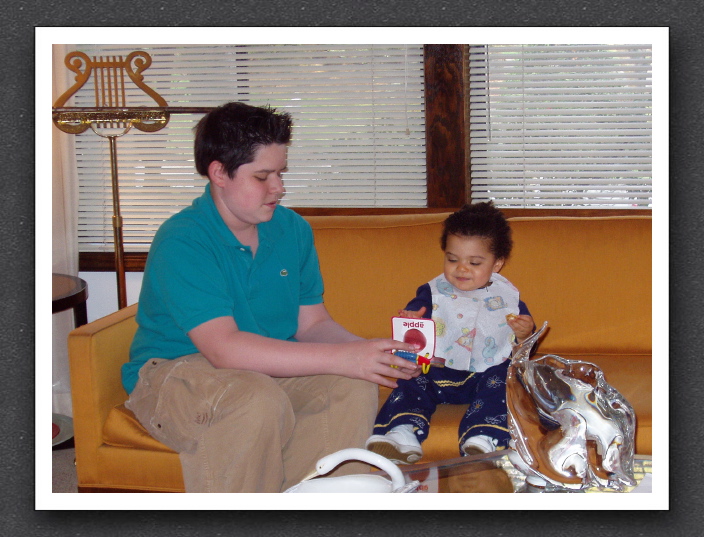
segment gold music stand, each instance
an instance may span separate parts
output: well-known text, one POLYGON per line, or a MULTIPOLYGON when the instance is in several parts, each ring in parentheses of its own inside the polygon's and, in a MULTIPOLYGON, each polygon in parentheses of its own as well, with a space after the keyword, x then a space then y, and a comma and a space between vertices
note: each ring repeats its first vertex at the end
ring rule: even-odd
POLYGON ((76 73, 75 84, 54 102, 52 114, 53 123, 62 131, 73 134, 79 134, 91 128, 97 135, 108 139, 110 150, 113 214, 112 220, 118 293, 118 305, 120 309, 127 306, 126 292, 123 237, 119 197, 116 140, 128 132, 133 127, 144 132, 155 132, 167 125, 170 116, 167 103, 159 94, 144 83, 142 74, 152 63, 151 55, 143 51, 134 51, 125 57, 119 56, 91 58, 85 53, 77 51, 68 53, 64 61, 67 68, 76 73), (64 107, 69 98, 81 89, 89 79, 93 75, 95 107, 64 107), (155 101, 156 107, 128 107, 127 102, 128 89, 126 85, 129 80, 155 101))

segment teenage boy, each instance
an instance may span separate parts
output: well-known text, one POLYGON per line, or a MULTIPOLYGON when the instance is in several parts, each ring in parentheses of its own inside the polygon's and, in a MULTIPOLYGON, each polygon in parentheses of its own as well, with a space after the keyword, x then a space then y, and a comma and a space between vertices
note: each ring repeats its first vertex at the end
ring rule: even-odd
MULTIPOLYGON (((297 483, 312 471, 318 458, 344 448, 363 447, 375 418, 379 385, 396 387, 395 379, 409 379, 419 374, 415 366, 389 352, 393 349, 415 350, 409 345, 389 340, 364 340, 347 331, 330 317, 323 302, 323 285, 310 225, 293 211, 278 205, 284 191, 282 176, 286 170, 292 122, 288 114, 240 103, 228 103, 203 116, 195 130, 195 163, 197 171, 210 180, 203 193, 192 205, 165 221, 153 240, 145 269, 137 315, 138 329, 131 348, 131 359, 123 368, 123 385, 130 395, 127 406, 153 436, 180 454, 186 492, 280 492, 297 483)), ((352 462, 338 469, 336 475, 365 472, 369 466, 352 462)))

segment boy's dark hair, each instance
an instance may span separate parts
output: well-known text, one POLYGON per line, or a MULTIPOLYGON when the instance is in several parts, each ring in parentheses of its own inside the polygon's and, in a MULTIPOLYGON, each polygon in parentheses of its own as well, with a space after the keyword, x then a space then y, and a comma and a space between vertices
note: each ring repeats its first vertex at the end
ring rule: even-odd
POLYGON ((238 167, 253 161, 255 152, 260 146, 274 144, 288 144, 291 138, 292 122, 290 114, 277 111, 270 107, 257 107, 238 102, 229 102, 211 111, 200 120, 195 128, 194 154, 196 170, 203 176, 208 176, 208 166, 214 161, 221 162, 230 177, 234 175, 238 167))
POLYGON ((450 215, 444 222, 441 243, 442 251, 446 250, 448 235, 456 235, 462 237, 476 236, 489 240, 489 249, 497 258, 508 259, 513 245, 511 228, 502 212, 490 201, 471 204, 467 204, 458 211, 450 215))

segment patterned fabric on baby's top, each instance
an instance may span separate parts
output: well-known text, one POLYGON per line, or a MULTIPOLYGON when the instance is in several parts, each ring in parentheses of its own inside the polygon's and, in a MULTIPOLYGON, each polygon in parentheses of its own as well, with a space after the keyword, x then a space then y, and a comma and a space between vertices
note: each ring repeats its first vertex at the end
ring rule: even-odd
POLYGON ((481 372, 492 366, 502 362, 509 357, 512 349, 513 332, 505 319, 508 313, 518 314, 519 292, 506 278, 495 272, 491 277, 489 285, 473 291, 459 291, 441 275, 429 282, 432 295, 432 317, 436 325, 436 339, 435 356, 446 359, 446 366, 454 369, 481 372))

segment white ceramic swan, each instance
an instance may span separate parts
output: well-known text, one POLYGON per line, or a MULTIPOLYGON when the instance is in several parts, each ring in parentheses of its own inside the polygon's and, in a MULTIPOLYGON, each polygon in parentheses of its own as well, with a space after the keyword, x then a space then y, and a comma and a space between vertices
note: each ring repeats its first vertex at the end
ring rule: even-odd
POLYGON ((355 448, 349 448, 334 453, 321 458, 316 465, 316 471, 298 484, 285 491, 289 493, 342 492, 348 493, 379 492, 387 493, 396 492, 413 492, 419 486, 417 481, 407 483, 403 474, 396 465, 389 460, 377 454, 367 450, 355 448), (391 476, 391 481, 379 475, 367 474, 350 475, 312 479, 330 472, 339 465, 347 461, 361 461, 377 467, 391 476))

